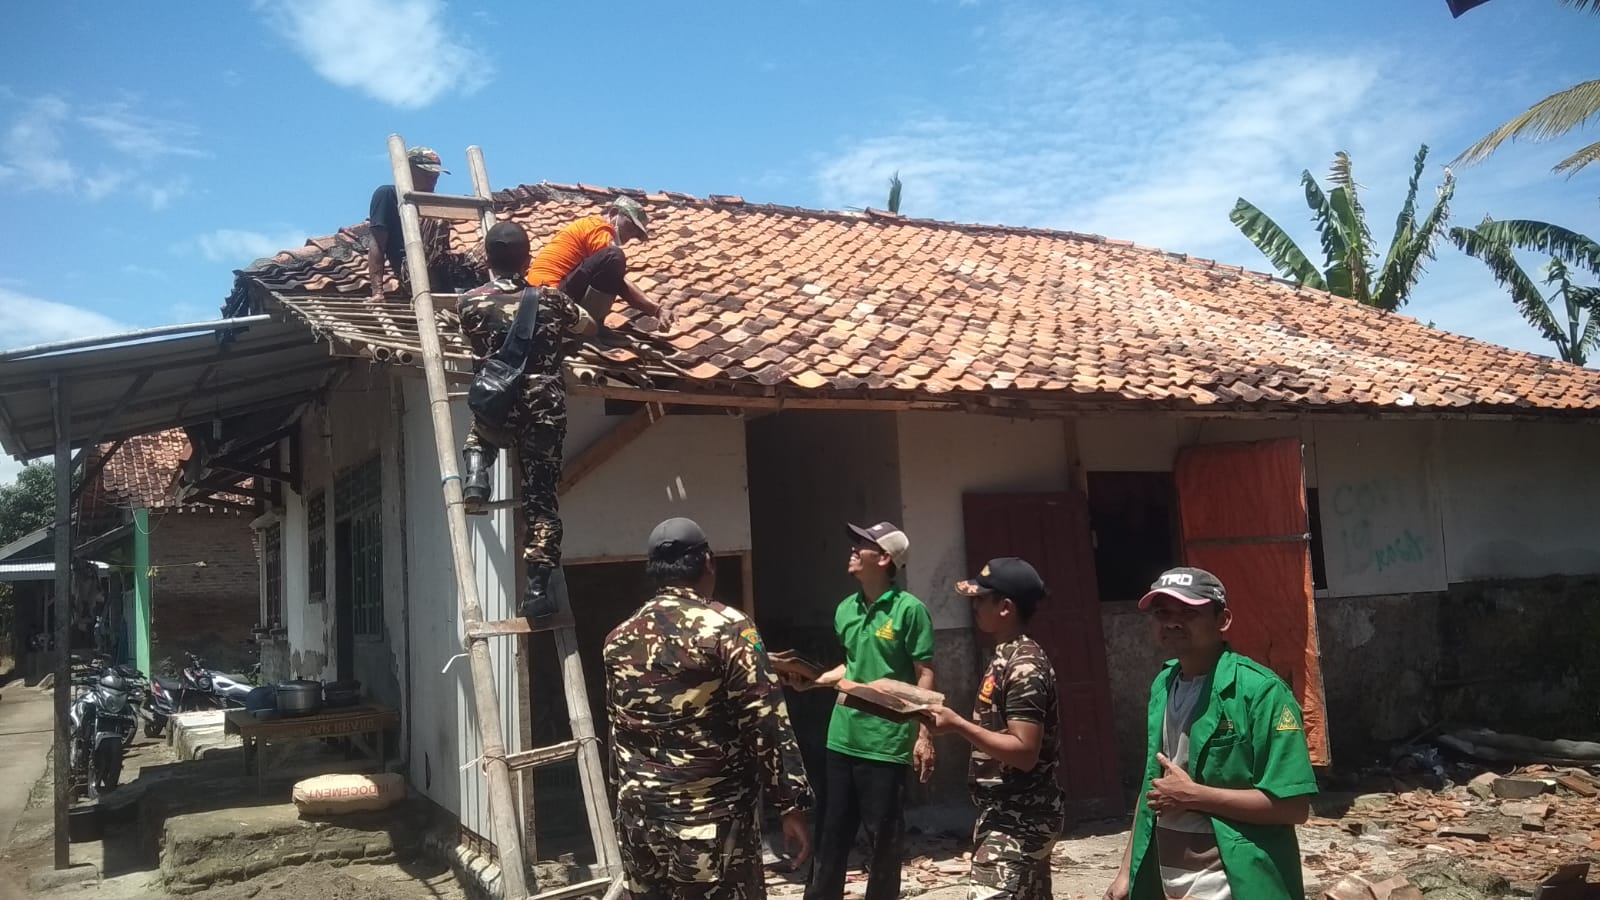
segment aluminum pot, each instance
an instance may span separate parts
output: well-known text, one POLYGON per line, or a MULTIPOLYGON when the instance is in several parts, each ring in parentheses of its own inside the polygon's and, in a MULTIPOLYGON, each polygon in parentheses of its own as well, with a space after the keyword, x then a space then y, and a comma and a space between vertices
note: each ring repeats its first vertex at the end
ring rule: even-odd
POLYGON ((279 683, 276 689, 277 708, 280 714, 287 716, 303 716, 315 714, 322 709, 322 683, 317 681, 303 680, 293 680, 279 683))

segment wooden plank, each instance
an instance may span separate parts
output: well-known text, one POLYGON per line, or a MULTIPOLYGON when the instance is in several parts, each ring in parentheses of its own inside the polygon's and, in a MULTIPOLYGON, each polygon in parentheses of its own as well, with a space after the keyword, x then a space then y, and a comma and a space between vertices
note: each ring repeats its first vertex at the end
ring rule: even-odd
POLYGON ((558 495, 564 494, 586 477, 620 452, 658 421, 665 417, 666 411, 660 402, 648 402, 565 464, 562 477, 558 487, 558 495))
POLYGON ((507 764, 512 770, 534 768, 574 759, 577 757, 580 747, 579 741, 571 740, 557 744, 511 754, 507 756, 507 764))
MULTIPOLYGON (((575 628, 565 627, 555 631, 556 648, 561 660, 562 678, 573 739, 581 745, 578 755, 580 780, 597 864, 611 876, 621 873, 621 859, 610 811, 604 767, 601 761, 575 628)), ((570 604, 564 590, 559 598, 563 616, 571 616, 570 604)))
POLYGON ((533 627, 526 618, 515 618, 506 620, 477 622, 467 628, 467 638, 521 635, 556 630, 561 628, 572 627, 575 623, 569 612, 563 612, 533 627))
POLYGON ((610 876, 595 879, 554 889, 534 895, 530 900, 560 900, 598 893, 602 889, 612 884, 614 878, 610 876))
POLYGON ((472 196, 447 195, 428 192, 409 191, 404 194, 405 201, 414 204, 420 217, 458 221, 478 221, 484 209, 492 209, 492 201, 472 196))

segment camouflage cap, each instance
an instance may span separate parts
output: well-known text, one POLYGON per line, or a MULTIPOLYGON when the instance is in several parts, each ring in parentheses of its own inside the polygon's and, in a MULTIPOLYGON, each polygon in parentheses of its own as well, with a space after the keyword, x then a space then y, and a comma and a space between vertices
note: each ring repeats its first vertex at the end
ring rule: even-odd
POLYGON ((611 203, 611 208, 626 216, 639 230, 644 238, 648 239, 647 215, 641 204, 629 197, 619 197, 611 203))
POLYGON ((444 169, 439 154, 431 148, 420 146, 411 148, 407 152, 407 158, 413 168, 428 172, 449 174, 448 170, 444 169))

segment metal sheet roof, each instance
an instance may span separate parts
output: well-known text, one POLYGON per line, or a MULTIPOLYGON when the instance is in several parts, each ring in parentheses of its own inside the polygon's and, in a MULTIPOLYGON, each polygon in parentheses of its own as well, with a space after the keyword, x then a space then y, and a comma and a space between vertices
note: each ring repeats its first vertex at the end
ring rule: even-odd
POLYGON ((22 460, 54 451, 51 375, 59 375, 71 410, 69 433, 74 447, 93 440, 107 441, 253 411, 286 406, 312 395, 325 384, 339 363, 302 324, 253 318, 187 325, 188 333, 148 338, 148 331, 0 353, 0 449, 22 460), (125 396, 127 400, 119 415, 106 421, 125 396), (130 397, 129 392, 142 378, 144 382, 130 397))
MULTIPOLYGON (((55 566, 53 561, 45 562, 11 563, 0 563, 0 583, 14 582, 47 581, 54 579, 55 566)), ((109 564, 95 561, 91 563, 102 573, 109 570, 109 564)))

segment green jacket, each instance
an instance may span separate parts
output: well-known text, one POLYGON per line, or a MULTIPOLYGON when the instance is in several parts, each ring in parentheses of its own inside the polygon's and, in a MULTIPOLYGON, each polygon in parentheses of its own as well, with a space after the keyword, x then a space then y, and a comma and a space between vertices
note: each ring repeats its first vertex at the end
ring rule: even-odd
MULTIPOLYGON (((1316 794, 1317 788, 1304 735, 1301 710, 1288 686, 1272 670, 1226 647, 1211 677, 1190 734, 1188 774, 1202 785, 1227 788, 1257 788, 1279 799, 1316 794)), ((1294 826, 1248 824, 1212 816, 1224 869, 1234 896, 1243 900, 1299 900, 1305 895, 1297 838, 1294 826)), ((1160 900, 1163 895, 1158 866, 1151 842, 1155 816, 1144 800, 1161 768, 1155 757, 1160 749, 1170 685, 1178 673, 1178 663, 1173 659, 1153 681, 1148 711, 1148 762, 1136 809, 1130 865, 1131 900, 1160 900)))

